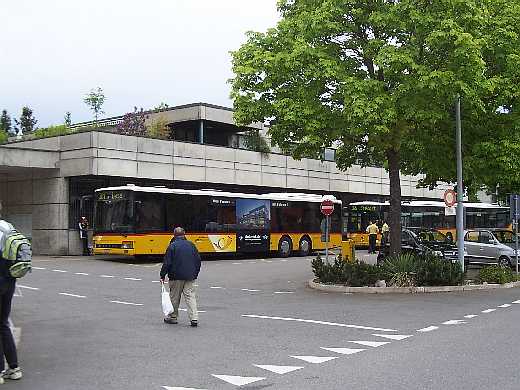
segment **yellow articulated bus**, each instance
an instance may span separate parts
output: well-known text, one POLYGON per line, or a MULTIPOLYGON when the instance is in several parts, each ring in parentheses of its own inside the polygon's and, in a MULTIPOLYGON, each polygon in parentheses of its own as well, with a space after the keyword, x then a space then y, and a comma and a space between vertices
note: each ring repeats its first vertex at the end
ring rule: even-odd
MULTIPOLYGON (((326 220, 320 210, 322 195, 281 193, 265 194, 251 194, 206 190, 189 190, 127 185, 96 190, 93 247, 94 254, 101 255, 155 256, 164 254, 172 238, 174 227, 180 226, 185 229, 187 238, 195 244, 201 253, 261 253, 276 252, 284 258, 295 252, 307 256, 311 251, 324 249, 326 245, 326 220)), ((335 206, 334 212, 330 217, 329 248, 341 247, 341 201, 334 198, 335 206)))
MULTIPOLYGON (((436 201, 411 201, 402 203, 401 222, 403 228, 410 227, 417 227, 434 229, 438 230, 454 240, 456 239, 456 215, 446 215, 444 202, 436 201)), ((368 236, 366 229, 370 221, 379 222, 380 228, 383 221, 389 221, 389 202, 362 201, 349 204, 345 209, 345 218, 347 226, 347 237, 353 240, 357 247, 368 247, 368 236)), ((465 228, 506 228, 511 229, 511 224, 509 220, 509 208, 495 204, 485 203, 469 203, 464 203, 464 214, 465 228)), ((377 241, 379 246, 380 240, 380 234, 377 241)))

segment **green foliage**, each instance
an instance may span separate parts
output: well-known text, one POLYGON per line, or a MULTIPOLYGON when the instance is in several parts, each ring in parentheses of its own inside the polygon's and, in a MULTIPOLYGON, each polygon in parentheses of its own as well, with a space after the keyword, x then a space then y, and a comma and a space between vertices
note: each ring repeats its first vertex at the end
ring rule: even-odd
POLYGON ((33 134, 35 138, 41 138, 50 137, 69 134, 73 131, 65 125, 52 125, 46 128, 40 128, 36 130, 33 134))
POLYGON ((387 258, 381 266, 382 274, 385 275, 385 279, 389 279, 389 285, 397 287, 411 287, 417 285, 417 274, 419 262, 416 257, 410 254, 400 254, 398 255, 387 258))
POLYGON ((64 117, 64 122, 65 126, 70 127, 72 122, 71 119, 71 114, 70 112, 66 112, 65 116, 64 117))
POLYGON ((20 132, 25 135, 33 132, 36 128, 37 121, 33 115, 33 110, 26 106, 24 106, 19 120, 15 118, 16 128, 16 132, 18 133, 20 132))
POLYGON ((92 89, 89 94, 86 95, 83 100, 85 104, 87 104, 91 110, 94 114, 95 127, 98 127, 98 118, 99 114, 105 113, 101 109, 104 103, 106 98, 102 90, 99 86, 97 89, 92 89))
POLYGON ((517 276, 512 272, 511 268, 507 267, 503 267, 495 265, 491 266, 485 267, 480 270, 478 278, 481 282, 494 283, 502 284, 512 282, 518 280, 517 276))
POLYGON ((266 139, 259 134, 259 131, 255 130, 249 130, 245 135, 244 142, 247 149, 265 154, 269 154, 271 150, 268 143, 266 139))
POLYGON ((146 116, 143 109, 138 110, 137 107, 134 107, 134 111, 130 113, 124 114, 122 121, 116 127, 116 129, 119 134, 137 136, 143 136, 147 134, 147 129, 145 124, 146 120, 146 116))
POLYGON ((1 129, 0 130, 0 144, 6 143, 8 139, 8 133, 5 131, 1 129))
POLYGON ((336 257, 333 263, 329 264, 325 263, 319 255, 312 262, 312 268, 315 276, 321 283, 330 284, 342 284, 354 287, 375 285, 373 284, 380 279, 380 270, 378 266, 376 266, 356 261, 352 263, 343 261, 341 256, 336 257))
POLYGON ((10 117, 6 110, 2 110, 2 113, 0 117, 0 132, 4 132, 8 134, 12 132, 13 128, 12 127, 12 122, 10 117))
MULTIPOLYGON (((503 167, 516 174, 519 184, 518 161, 520 82, 520 3, 516 0, 403 0, 397 1, 327 0, 280 0, 281 21, 265 33, 250 32, 241 48, 232 54, 235 77, 231 80, 236 122, 241 125, 259 121, 269 122, 272 142, 297 158, 307 155, 317 155, 324 148, 338 142, 336 161, 340 168, 345 169, 358 162, 388 167, 390 174, 391 214, 391 243, 399 245, 400 171, 405 174, 425 174, 422 185, 434 186, 440 181, 453 182, 456 177, 453 104, 458 93, 462 96, 463 124, 464 129, 465 185, 491 184, 495 173, 503 167), (495 159, 489 174, 487 162, 494 157, 504 157, 495 159), (503 152, 504 141, 509 147, 503 152)), ((500 180, 509 180, 505 174, 500 180)))
POLYGON ((416 269, 416 274, 417 284, 421 286, 445 286, 458 285, 462 283, 464 274, 463 274, 461 265, 458 261, 452 262, 436 256, 426 256, 418 259, 418 265, 416 269))

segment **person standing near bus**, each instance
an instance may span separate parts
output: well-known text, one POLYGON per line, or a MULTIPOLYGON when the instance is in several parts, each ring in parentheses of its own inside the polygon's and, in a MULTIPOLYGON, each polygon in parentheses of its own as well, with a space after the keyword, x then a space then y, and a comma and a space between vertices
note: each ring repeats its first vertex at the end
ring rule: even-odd
POLYGON ((389 234, 390 230, 389 226, 385 220, 384 222, 381 229, 382 237, 382 241, 381 245, 384 246, 388 244, 389 240, 389 234))
POLYGON ((198 326, 198 315, 196 297, 196 292, 194 282, 197 278, 201 267, 201 260, 200 255, 195 245, 186 239, 185 234, 185 230, 181 227, 174 228, 174 239, 168 247, 160 273, 160 277, 161 283, 164 283, 167 274, 169 280, 170 296, 174 311, 164 318, 164 322, 170 324, 178 324, 178 314, 181 295, 183 295, 187 306, 188 315, 192 327, 198 326))
POLYGON ((371 221, 369 225, 366 230, 366 231, 369 235, 369 246, 368 253, 376 253, 376 246, 377 236, 379 232, 379 229, 376 224, 372 221, 371 221))
POLYGON ((88 229, 89 225, 87 220, 85 216, 81 217, 79 223, 78 223, 80 238, 82 242, 83 250, 83 256, 87 256, 90 255, 89 249, 88 246, 88 229))

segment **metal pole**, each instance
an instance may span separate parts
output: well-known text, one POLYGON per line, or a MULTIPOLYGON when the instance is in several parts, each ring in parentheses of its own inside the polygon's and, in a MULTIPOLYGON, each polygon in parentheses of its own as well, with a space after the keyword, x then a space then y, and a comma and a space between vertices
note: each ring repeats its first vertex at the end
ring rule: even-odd
POLYGON ((516 266, 516 273, 518 276, 518 218, 515 222, 515 248, 516 266))
POLYGON ((326 263, 328 264, 329 262, 328 257, 329 239, 329 216, 326 216, 326 263))
POLYGON ((457 201, 456 224, 458 259, 461 265, 463 273, 465 271, 464 256, 464 214, 463 195, 462 150, 461 118, 460 106, 461 102, 460 95, 457 95, 456 110, 456 146, 457 168, 457 201))

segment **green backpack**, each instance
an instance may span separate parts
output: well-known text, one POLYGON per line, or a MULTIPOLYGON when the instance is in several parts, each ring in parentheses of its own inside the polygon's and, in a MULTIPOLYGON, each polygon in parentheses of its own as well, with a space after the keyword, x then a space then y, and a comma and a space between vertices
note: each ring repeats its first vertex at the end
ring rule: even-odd
POLYGON ((7 262, 10 275, 14 278, 21 278, 31 271, 32 251, 30 240, 20 233, 15 230, 10 231, 5 238, 5 245, 2 252, 2 258, 7 262))

